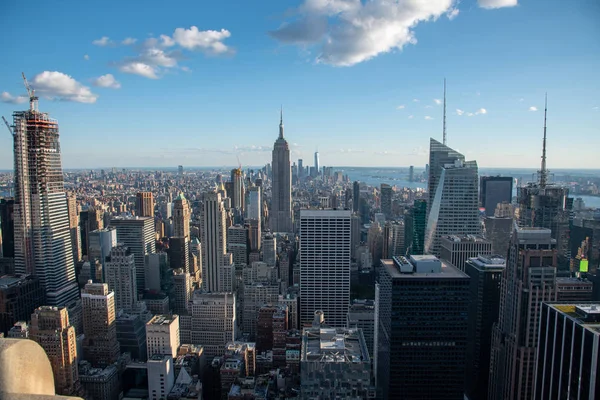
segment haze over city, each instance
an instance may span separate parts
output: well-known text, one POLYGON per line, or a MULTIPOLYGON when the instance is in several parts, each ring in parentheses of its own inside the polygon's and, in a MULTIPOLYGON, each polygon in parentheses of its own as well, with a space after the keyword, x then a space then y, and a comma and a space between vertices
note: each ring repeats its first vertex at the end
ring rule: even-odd
MULTIPOLYGON (((367 2, 310 0, 290 2, 259 2, 233 1, 214 3, 184 1, 168 7, 154 0, 141 5, 107 1, 93 9, 77 1, 19 3, 11 0, 0 5, 0 34, 5 37, 0 75, 0 114, 9 118, 14 110, 28 106, 20 73, 25 72, 45 107, 61 125, 61 146, 64 168, 207 166, 237 165, 237 156, 243 165, 262 165, 269 160, 281 105, 293 159, 310 157, 318 147, 324 165, 378 166, 425 166, 429 136, 441 139, 443 79, 448 79, 447 110, 448 143, 483 167, 536 168, 539 164, 539 151, 542 133, 544 92, 549 93, 548 154, 550 168, 600 168, 596 150, 600 144, 599 82, 596 71, 600 68, 600 4, 592 0, 574 2, 497 0, 462 1, 444 0, 393 3, 381 0, 367 2), (31 7, 45 17, 32 21, 31 7)), ((0 134, 0 170, 13 168, 11 135, 0 134)))

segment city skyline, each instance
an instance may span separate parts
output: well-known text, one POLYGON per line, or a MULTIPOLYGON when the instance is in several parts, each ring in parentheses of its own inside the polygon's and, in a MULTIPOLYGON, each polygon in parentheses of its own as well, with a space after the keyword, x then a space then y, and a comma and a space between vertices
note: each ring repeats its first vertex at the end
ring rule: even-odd
MULTIPOLYGON (((19 74, 23 70, 42 101, 42 109, 61 121, 61 148, 65 168, 204 166, 236 165, 237 155, 243 165, 264 165, 269 160, 279 106, 283 102, 292 160, 310 160, 317 147, 324 165, 395 166, 424 165, 427 161, 427 138, 442 139, 442 78, 448 78, 448 144, 483 167, 537 168, 541 151, 543 92, 549 92, 548 163, 550 169, 600 167, 592 151, 600 142, 596 127, 600 113, 595 95, 600 88, 593 72, 600 60, 600 43, 594 17, 600 10, 591 1, 578 3, 565 11, 558 1, 524 3, 510 0, 416 2, 411 10, 378 0, 362 3, 354 1, 319 2, 310 0, 286 5, 271 3, 256 5, 233 2, 227 7, 185 4, 180 9, 116 7, 110 3, 95 12, 92 22, 83 6, 68 2, 57 5, 37 5, 49 19, 35 22, 44 35, 28 33, 26 10, 7 5, 1 33, 20 37, 4 50, 12 54, 0 68, 0 113, 9 119, 13 111, 26 108, 26 94, 19 74), (348 25, 350 16, 377 18, 380 27, 398 26, 407 30, 386 36, 378 27, 348 25), (363 46, 365 37, 374 39, 378 47, 347 45, 343 30, 363 46), (577 76, 586 85, 574 85, 564 76, 577 76), (481 146, 486 137, 497 137, 493 146, 481 146), (69 21, 68 37, 62 30, 61 20, 69 21), (181 139, 173 143, 166 138, 175 133, 181 139), (109 29, 101 21, 109 18, 114 22, 109 29), (30 52, 31 46, 49 51, 30 52), (587 141, 583 147, 573 136, 587 141), (323 46, 323 34, 331 39, 323 46), (579 155, 575 157, 560 157, 566 153, 579 155), (144 118, 130 117, 143 112, 144 118), (535 147, 539 152, 521 150, 535 147)), ((8 133, 0 134, 0 169, 12 169, 12 144, 8 133)))

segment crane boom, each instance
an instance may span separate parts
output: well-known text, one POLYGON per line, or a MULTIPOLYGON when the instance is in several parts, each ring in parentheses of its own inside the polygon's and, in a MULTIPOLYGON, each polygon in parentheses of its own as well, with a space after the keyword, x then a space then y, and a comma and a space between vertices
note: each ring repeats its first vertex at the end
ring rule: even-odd
POLYGON ((12 136, 14 136, 14 133, 10 125, 7 120, 6 120, 4 116, 2 116, 2 120, 3 120, 12 136))
POLYGON ((22 71, 22 75, 26 89, 28 93, 30 102, 30 111, 37 111, 37 104, 38 98, 35 94, 35 90, 31 88, 24 73, 22 71))

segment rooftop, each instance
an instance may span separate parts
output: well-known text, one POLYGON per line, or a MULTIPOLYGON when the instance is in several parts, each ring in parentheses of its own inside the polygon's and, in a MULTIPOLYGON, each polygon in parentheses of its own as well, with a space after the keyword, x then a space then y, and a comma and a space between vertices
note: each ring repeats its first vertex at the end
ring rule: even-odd
POLYGON ((175 315, 156 315, 149 321, 148 321, 147 325, 169 325, 174 322, 178 320, 178 315, 174 314, 175 315))
POLYGON ((589 302, 587 303, 546 303, 549 307, 554 309, 567 316, 585 328, 591 330, 595 335, 600 335, 600 303, 596 302, 589 302))
POLYGON ((33 275, 19 274, 14 275, 8 275, 0 276, 0 288, 6 288, 11 287, 18 286, 27 282, 35 278, 33 275))
POLYGON ((381 260, 382 267, 386 268, 392 278, 414 279, 419 278, 434 278, 438 279, 443 278, 469 278, 466 274, 454 266, 441 260, 434 256, 430 255, 424 255, 420 256, 411 256, 410 261, 404 257, 395 257, 392 259, 385 259, 381 260), (431 262, 433 270, 428 267, 431 262))
POLYGON ((484 243, 489 241, 483 237, 479 235, 474 235, 468 234, 470 235, 450 235, 442 236, 441 239, 444 240, 444 239, 453 242, 459 243, 462 242, 484 243))
POLYGON ((472 264, 481 269, 501 269, 506 267, 506 259, 499 255, 480 255, 477 257, 470 258, 466 261, 472 264))
POLYGON ((362 330, 354 328, 305 328, 302 334, 302 351, 301 360, 304 362, 325 362, 348 363, 362 363, 371 361, 365 344, 364 338, 362 334, 362 330))

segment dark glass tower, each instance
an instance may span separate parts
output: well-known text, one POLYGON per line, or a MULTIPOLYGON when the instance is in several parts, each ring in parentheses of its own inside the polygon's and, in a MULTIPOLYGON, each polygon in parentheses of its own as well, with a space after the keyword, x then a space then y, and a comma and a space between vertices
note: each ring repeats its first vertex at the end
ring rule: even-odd
POLYGON ((480 179, 480 200, 481 206, 485 208, 485 212, 486 216, 494 216, 497 205, 504 202, 511 203, 512 199, 513 179, 512 177, 490 176, 482 176, 480 179))
POLYGON ((427 202, 424 200, 415 200, 413 208, 410 209, 405 219, 405 241, 408 254, 420 255, 424 254, 424 242, 426 225, 427 207, 427 202))

